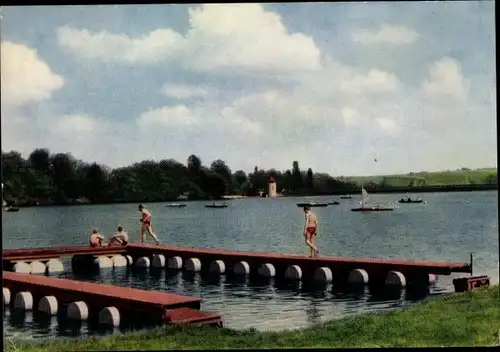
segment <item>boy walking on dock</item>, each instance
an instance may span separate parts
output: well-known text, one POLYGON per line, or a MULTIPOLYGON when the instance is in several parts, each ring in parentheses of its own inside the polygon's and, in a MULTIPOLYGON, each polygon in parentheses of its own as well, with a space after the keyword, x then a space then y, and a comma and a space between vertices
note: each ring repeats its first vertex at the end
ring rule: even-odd
POLYGON ((151 224, 152 215, 151 214, 141 203, 138 207, 138 208, 141 213, 141 243, 144 244, 145 240, 145 232, 147 231, 151 237, 155 240, 156 244, 158 245, 160 244, 155 234, 152 229, 151 224))
POLYGON ((310 205, 305 205, 303 209, 305 214, 305 219, 304 232, 305 242, 310 248, 311 252, 310 257, 312 258, 317 256, 319 252, 315 244, 315 238, 317 234, 317 230, 318 222, 317 217, 311 210, 310 205))

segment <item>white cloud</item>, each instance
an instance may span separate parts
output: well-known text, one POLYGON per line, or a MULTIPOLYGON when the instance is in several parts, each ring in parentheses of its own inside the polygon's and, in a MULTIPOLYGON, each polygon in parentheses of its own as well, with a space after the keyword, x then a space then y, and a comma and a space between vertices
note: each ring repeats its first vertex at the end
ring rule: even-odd
POLYGON ((259 4, 212 4, 190 9, 190 28, 186 37, 188 41, 190 51, 199 53, 193 56, 192 64, 194 68, 206 70, 229 67, 253 70, 254 69, 283 71, 298 70, 316 70, 320 68, 320 53, 312 38, 300 33, 289 34, 278 14, 266 10, 259 4))
POLYGON ((344 122, 347 127, 354 126, 358 125, 360 121, 361 117, 359 111, 351 107, 343 107, 341 111, 344 122))
POLYGON ((260 4, 208 4, 189 9, 190 25, 185 37, 170 29, 158 29, 142 37, 134 38, 105 32, 93 33, 85 29, 78 29, 67 26, 58 29, 58 39, 60 44, 77 55, 89 59, 97 59, 128 64, 146 64, 166 60, 176 60, 186 68, 199 71, 209 71, 230 68, 245 70, 283 71, 304 70, 318 70, 320 66, 320 53, 311 37, 298 33, 289 34, 277 14, 266 10, 260 4))
POLYGON ((252 134, 261 135, 264 131, 264 126, 260 122, 252 120, 242 116, 237 112, 235 108, 231 107, 224 107, 221 112, 222 121, 222 125, 230 130, 235 134, 241 135, 242 132, 247 137, 249 133, 252 134))
POLYGON ((391 134, 399 131, 398 125, 397 124, 394 120, 390 118, 381 117, 376 119, 377 122, 380 127, 386 132, 391 134))
POLYGON ((206 89, 191 85, 183 84, 165 84, 162 89, 163 94, 169 97, 177 99, 183 99, 201 97, 206 97, 209 93, 206 89))
POLYGON ((189 126, 198 123, 198 119, 186 105, 177 105, 179 106, 171 107, 167 106, 142 113, 137 120, 138 125, 145 129, 156 126, 166 126, 170 127, 175 126, 189 126))
POLYGON ((124 64, 150 64, 173 57, 178 54, 182 47, 184 40, 181 35, 169 29, 157 29, 144 36, 136 38, 131 38, 125 35, 119 35, 102 31, 98 33, 93 33, 85 29, 78 29, 67 26, 62 26, 57 29, 57 33, 59 44, 77 55, 87 59, 95 59, 115 61, 124 64))
POLYGON ((365 30, 367 29, 358 30, 352 33, 352 37, 354 41, 359 43, 366 44, 382 43, 382 42, 394 44, 407 44, 415 42, 420 36, 420 34, 413 30, 409 28, 402 26, 394 26, 386 24, 382 24, 378 30, 365 30))
POLYGON ((6 104, 13 107, 22 105, 29 102, 35 101, 39 101, 50 98, 53 92, 61 88, 64 83, 63 77, 53 73, 48 65, 38 57, 36 50, 21 44, 11 43, 13 42, 1 42, 1 95, 2 105, 6 104))
POLYGON ((464 98, 467 93, 467 86, 461 71, 460 63, 456 60, 448 57, 444 57, 433 64, 429 72, 429 76, 422 86, 425 93, 429 96, 440 95, 438 96, 446 95, 455 98, 464 98))
POLYGON ((389 92, 397 90, 399 85, 399 80, 395 74, 376 69, 372 69, 365 75, 357 73, 351 76, 346 78, 340 82, 341 89, 350 92, 358 93, 363 91, 368 92, 370 91, 375 92, 389 92))
POLYGON ((105 128, 104 125, 99 123, 98 120, 92 117, 84 115, 66 115, 57 120, 53 127, 53 131, 60 136, 70 138, 77 137, 83 135, 87 136, 96 132, 103 133, 105 128))

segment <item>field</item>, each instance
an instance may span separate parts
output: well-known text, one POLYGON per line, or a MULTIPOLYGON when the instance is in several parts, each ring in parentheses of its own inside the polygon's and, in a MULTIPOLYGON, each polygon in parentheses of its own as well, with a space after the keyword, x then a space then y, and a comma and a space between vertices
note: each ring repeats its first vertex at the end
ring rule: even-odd
POLYGON ((358 185, 363 184, 365 185, 371 183, 378 185, 384 185, 390 187, 432 186, 453 185, 484 184, 497 183, 497 168, 491 168, 489 169, 483 169, 471 170, 465 169, 453 171, 431 172, 425 172, 411 173, 404 175, 369 176, 365 177, 356 176, 350 177, 343 177, 343 179, 357 183, 358 185))

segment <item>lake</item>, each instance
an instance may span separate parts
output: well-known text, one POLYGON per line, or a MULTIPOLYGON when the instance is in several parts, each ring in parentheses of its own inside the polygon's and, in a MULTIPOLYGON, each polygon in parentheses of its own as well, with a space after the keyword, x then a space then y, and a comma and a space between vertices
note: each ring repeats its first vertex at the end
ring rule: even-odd
MULTIPOLYGON (((272 251, 309 254, 302 235, 304 215, 296 203, 307 201, 321 202, 338 200, 341 204, 312 209, 319 217, 319 232, 317 242, 322 255, 468 262, 470 251, 474 256, 474 275, 490 275, 493 284, 498 283, 498 191, 478 191, 474 192, 425 193, 420 195, 428 204, 397 204, 403 194, 378 194, 369 196, 379 202, 393 201, 398 207, 392 212, 368 213, 351 212, 350 208, 358 206, 360 195, 355 195, 352 200, 344 200, 337 196, 319 197, 254 198, 229 200, 227 209, 205 208, 206 201, 188 202, 185 208, 167 208, 164 203, 144 204, 153 215, 153 228, 162 244, 253 251, 272 251)), ((199 275, 174 274, 164 271, 140 271, 123 268, 103 270, 97 275, 80 276, 72 273, 67 260, 64 265, 67 271, 56 276, 96 282, 110 283, 150 290, 156 290, 202 297, 202 311, 221 313, 226 327, 236 329, 278 330, 299 328, 320 322, 362 312, 381 311, 408 306, 436 295, 448 294, 454 291, 451 281, 454 277, 467 275, 440 276, 438 282, 423 292, 402 291, 397 293, 371 292, 367 289, 363 292, 343 292, 330 284, 325 287, 310 287, 273 280, 256 282, 247 279, 235 281, 224 276, 215 281, 199 275)), ((139 214, 136 204, 114 204, 108 205, 61 206, 23 208, 17 213, 2 213, 2 237, 4 249, 78 245, 87 245, 89 232, 94 228, 109 237, 120 224, 129 233, 132 241, 139 241, 139 214)), ((56 318, 44 319, 30 313, 20 314, 4 309, 4 337, 35 338, 74 336, 82 337, 103 332, 85 323, 76 327, 68 327, 56 318)))

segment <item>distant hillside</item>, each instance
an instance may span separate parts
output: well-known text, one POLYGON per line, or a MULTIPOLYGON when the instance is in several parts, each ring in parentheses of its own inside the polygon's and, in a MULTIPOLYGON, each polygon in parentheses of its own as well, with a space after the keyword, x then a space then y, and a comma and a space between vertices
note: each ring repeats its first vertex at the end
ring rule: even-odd
POLYGON ((403 175, 365 176, 342 177, 343 180, 350 181, 359 185, 365 185, 369 184, 388 187, 404 187, 427 186, 461 185, 478 184, 498 184, 497 168, 487 168, 471 170, 466 168, 454 171, 426 172, 411 173, 403 175))

